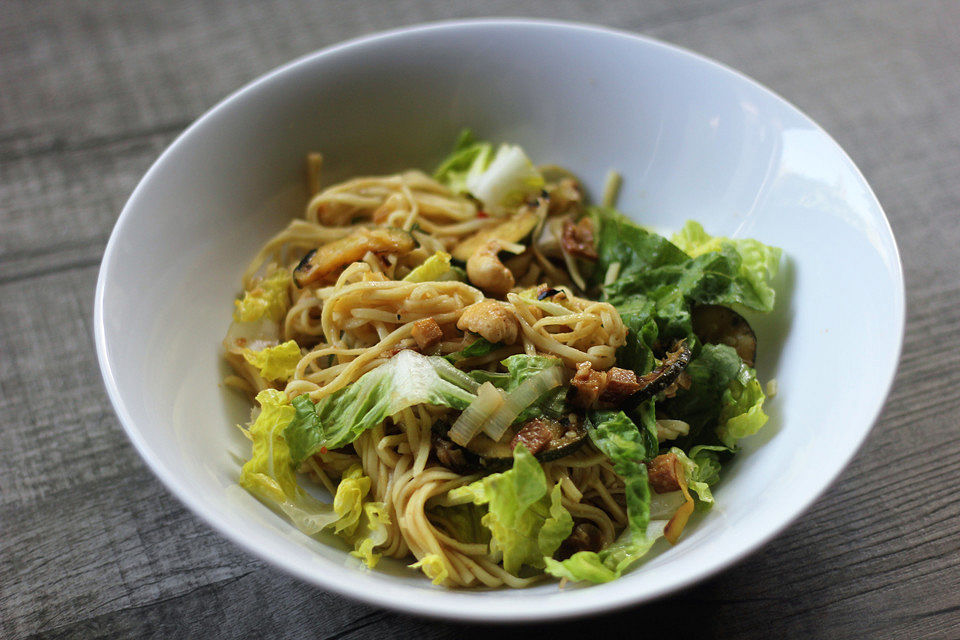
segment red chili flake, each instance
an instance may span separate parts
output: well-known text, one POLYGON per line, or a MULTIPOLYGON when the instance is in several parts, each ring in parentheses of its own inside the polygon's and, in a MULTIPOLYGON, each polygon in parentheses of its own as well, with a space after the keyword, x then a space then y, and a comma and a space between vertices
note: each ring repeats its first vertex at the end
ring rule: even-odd
POLYGON ((477 215, 478 218, 488 218, 489 214, 486 212, 482 210, 478 210, 477 215))
POLYGON ((322 446, 320 449, 320 453, 323 454, 329 453, 328 452, 328 450, 326 446, 322 446))

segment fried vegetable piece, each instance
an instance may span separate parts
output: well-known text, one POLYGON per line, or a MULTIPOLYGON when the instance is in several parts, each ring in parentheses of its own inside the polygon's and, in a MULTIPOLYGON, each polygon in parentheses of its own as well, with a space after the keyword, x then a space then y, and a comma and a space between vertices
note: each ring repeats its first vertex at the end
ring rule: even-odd
POLYGON ((679 458, 673 453, 668 453, 659 455, 645 463, 648 468, 648 482, 655 493, 666 493, 681 490, 681 480, 679 474, 679 458))
POLYGON ((575 223, 569 219, 565 220, 563 224, 561 242, 566 252, 575 257, 591 261, 595 261, 599 258, 596 250, 592 220, 586 217, 575 223))
POLYGON ((435 431, 431 435, 431 440, 433 447, 433 451, 439 463, 455 472, 462 473, 467 473, 472 469, 472 465, 467 459, 465 450, 435 431))
POLYGON ((630 370, 617 367, 613 367, 607 372, 606 381, 606 386, 600 396, 600 401, 614 405, 618 405, 641 389, 641 385, 635 372, 630 370))
POLYGON ((692 310, 691 316, 694 333, 705 343, 716 344, 723 344, 733 347, 744 362, 750 367, 754 367, 756 358, 757 342, 756 336, 749 324, 742 316, 729 308, 717 305, 699 305, 692 310))
POLYGON ((412 335, 422 353, 432 349, 442 341, 443 333, 441 328, 434 318, 430 317, 419 320, 414 323, 412 330, 412 335))
POLYGON ((509 244, 520 242, 528 237, 538 225, 540 219, 538 215, 531 211, 523 211, 492 228, 481 230, 465 239, 456 246, 451 253, 458 260, 465 263, 475 253, 477 249, 491 241, 496 240, 509 244))
POLYGON ((553 426, 552 421, 540 418, 536 418, 525 424, 510 441, 511 449, 516 447, 518 444, 522 444, 527 448, 530 453, 535 455, 547 447, 554 438, 556 429, 553 426))
POLYGON ((677 380, 690 360, 691 354, 689 349, 681 343, 674 351, 667 355, 660 367, 649 373, 639 377, 635 372, 614 366, 607 371, 594 371, 590 362, 581 363, 571 381, 571 386, 575 390, 574 403, 583 408, 602 406, 618 406, 628 399, 640 401, 650 398, 671 387, 677 380))
POLYGON ((359 261, 369 252, 376 254, 392 253, 397 254, 404 254, 412 250, 415 245, 413 237, 408 233, 398 229, 388 228, 371 230, 363 228, 345 237, 328 243, 306 254, 294 271, 293 278, 299 288, 319 281, 353 262, 359 261))

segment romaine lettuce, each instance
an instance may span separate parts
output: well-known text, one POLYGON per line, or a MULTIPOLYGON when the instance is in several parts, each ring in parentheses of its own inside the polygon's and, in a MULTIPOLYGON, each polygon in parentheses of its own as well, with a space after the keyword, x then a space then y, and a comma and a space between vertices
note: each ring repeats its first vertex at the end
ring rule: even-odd
POLYGON ((744 364, 733 348, 727 345, 708 345, 703 346, 698 356, 692 360, 686 371, 692 382, 689 389, 679 389, 675 397, 661 402, 660 407, 671 417, 685 421, 691 426, 690 434, 676 442, 679 447, 685 449, 697 444, 722 444, 733 452, 736 448, 736 440, 755 433, 766 423, 768 418, 763 409, 765 395, 753 369, 744 364), (704 430, 713 426, 713 434, 704 430))
POLYGON ((735 378, 724 392, 717 431, 718 438, 728 447, 735 448, 737 440, 756 433, 767 421, 768 417, 763 410, 765 395, 757 376, 755 370, 742 363, 735 378))
POLYGON ((493 343, 482 337, 477 337, 474 341, 458 352, 454 352, 444 356, 450 363, 455 363, 461 360, 486 355, 503 346, 502 342, 493 343))
POLYGON ((561 503, 561 491, 559 483, 550 489, 541 465, 520 443, 514 450, 513 468, 505 472, 492 474, 465 486, 452 490, 449 494, 450 501, 463 503, 470 501, 477 505, 487 505, 488 511, 481 521, 491 532, 491 552, 502 557, 503 566, 506 571, 518 576, 523 564, 540 569, 572 531, 573 519, 561 503))
POLYGON ((741 278, 752 286, 754 295, 760 303, 759 311, 772 311, 776 294, 770 283, 777 273, 782 253, 781 249, 769 246, 752 239, 734 239, 710 236, 698 222, 688 220, 683 228, 671 238, 675 244, 694 259, 706 253, 721 251, 727 246, 731 246, 739 255, 741 259, 739 274, 741 278))
POLYGON ((688 238, 704 239, 710 236, 697 234, 697 228, 688 224, 682 237, 694 255, 689 255, 665 238, 640 227, 615 210, 604 208, 591 208, 590 213, 597 229, 598 262, 592 277, 592 284, 601 288, 603 298, 617 307, 630 331, 626 345, 617 354, 633 368, 644 372, 637 365, 653 366, 650 347, 656 339, 669 344, 673 340, 686 339, 690 345, 696 345, 690 315, 690 308, 696 304, 742 305, 758 311, 771 311, 774 298, 769 282, 776 272, 781 250, 750 240, 711 239, 703 244, 693 244, 688 238), (610 283, 603 283, 611 268, 618 274, 610 283))
POLYGON ((416 562, 409 565, 409 568, 420 569, 427 577, 431 578, 433 584, 440 585, 446 580, 449 575, 449 571, 443 557, 438 554, 432 553, 424 556, 416 562))

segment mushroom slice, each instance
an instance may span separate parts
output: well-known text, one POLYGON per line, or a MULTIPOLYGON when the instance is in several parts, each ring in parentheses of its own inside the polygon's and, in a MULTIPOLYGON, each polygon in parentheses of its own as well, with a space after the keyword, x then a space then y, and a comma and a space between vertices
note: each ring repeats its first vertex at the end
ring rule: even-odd
POLYGON ((691 315, 694 333, 705 343, 714 344, 723 344, 733 347, 744 362, 750 367, 754 367, 756 358, 757 344, 756 336, 749 324, 742 316, 729 308, 717 305, 702 305, 694 308, 691 315))

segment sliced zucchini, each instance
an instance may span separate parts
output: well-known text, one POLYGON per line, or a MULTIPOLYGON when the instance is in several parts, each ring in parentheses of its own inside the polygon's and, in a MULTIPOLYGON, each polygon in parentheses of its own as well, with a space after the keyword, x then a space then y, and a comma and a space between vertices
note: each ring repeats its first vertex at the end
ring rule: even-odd
POLYGON ((492 240, 499 240, 505 243, 518 243, 525 239, 531 234, 538 224, 540 219, 536 213, 529 211, 524 211, 491 228, 484 229, 465 239, 453 249, 452 254, 455 259, 466 262, 478 248, 492 240))
POLYGON ((754 367, 756 358, 757 344, 756 336, 749 324, 742 316, 729 308, 717 305, 700 305, 693 309, 691 315, 694 333, 705 343, 714 344, 723 344, 733 347, 744 362, 750 367, 754 367))
POLYGON ((674 383, 689 363, 692 357, 692 352, 683 340, 675 345, 673 350, 666 354, 659 367, 650 372, 638 378, 638 382, 641 386, 639 390, 629 398, 632 403, 642 402, 657 395, 665 390, 674 383))
POLYGON ((299 288, 320 280, 326 276, 351 263, 361 260, 368 251, 377 254, 390 253, 403 254, 412 250, 415 246, 414 238, 405 231, 393 228, 361 229, 345 237, 328 243, 306 254, 294 271, 293 278, 299 288))

